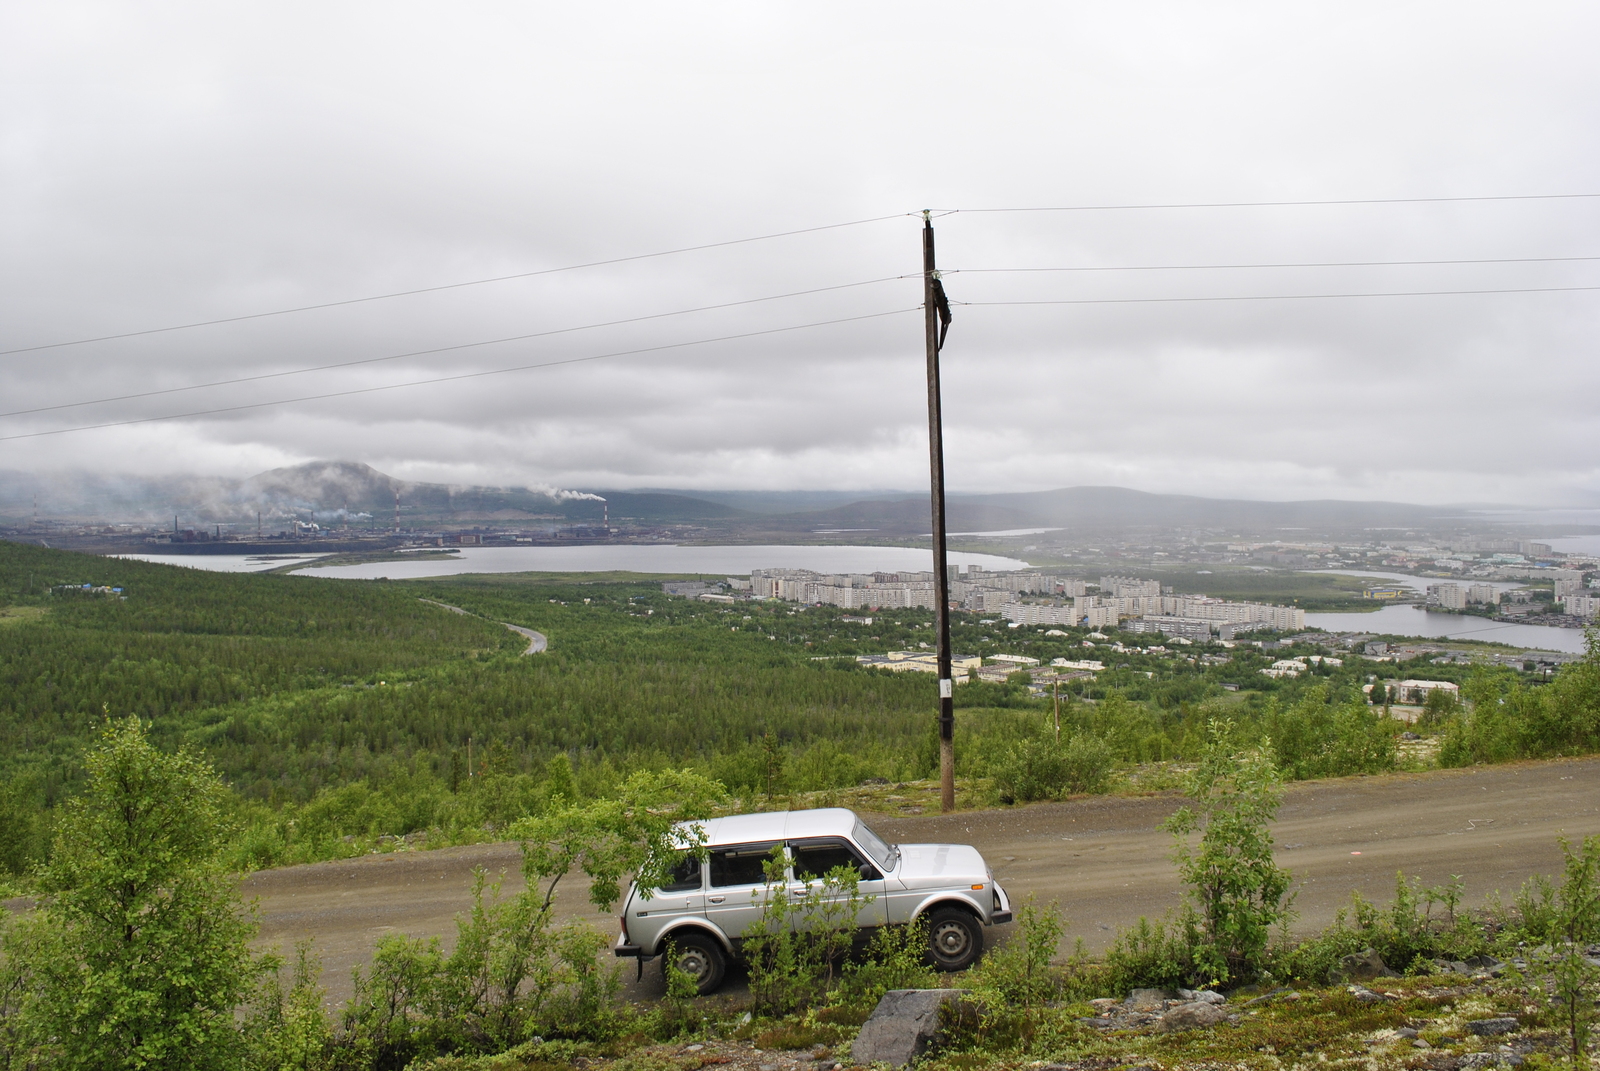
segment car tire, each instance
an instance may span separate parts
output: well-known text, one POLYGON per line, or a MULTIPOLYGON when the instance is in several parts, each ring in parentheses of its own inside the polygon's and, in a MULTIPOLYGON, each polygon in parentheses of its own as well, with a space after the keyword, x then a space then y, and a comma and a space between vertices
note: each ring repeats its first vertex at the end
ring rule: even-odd
POLYGON ((929 958, 931 965, 938 971, 951 972, 963 970, 972 965, 982 953, 983 947, 982 929, 977 919, 966 911, 956 908, 944 908, 933 911, 927 918, 929 958))
POLYGON ((663 962, 663 973, 669 963, 675 963, 678 968, 694 978, 700 995, 706 995, 716 991, 722 985, 726 971, 726 957, 719 943, 707 934, 689 933, 674 937, 668 942, 663 962))

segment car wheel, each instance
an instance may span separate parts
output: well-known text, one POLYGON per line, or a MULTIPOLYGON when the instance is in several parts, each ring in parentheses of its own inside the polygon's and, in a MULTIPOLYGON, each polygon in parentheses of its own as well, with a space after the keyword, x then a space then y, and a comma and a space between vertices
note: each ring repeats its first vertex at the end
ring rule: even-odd
POLYGON ((691 933, 672 938, 663 962, 664 972, 668 963, 673 963, 681 971, 691 976, 695 981, 699 994, 705 995, 715 991, 722 985, 726 968, 726 957, 717 941, 706 935, 691 933))
POLYGON ((927 922, 930 960, 937 970, 949 972, 963 970, 976 961, 983 948, 982 932, 978 921, 969 913, 957 908, 945 908, 931 912, 927 922))

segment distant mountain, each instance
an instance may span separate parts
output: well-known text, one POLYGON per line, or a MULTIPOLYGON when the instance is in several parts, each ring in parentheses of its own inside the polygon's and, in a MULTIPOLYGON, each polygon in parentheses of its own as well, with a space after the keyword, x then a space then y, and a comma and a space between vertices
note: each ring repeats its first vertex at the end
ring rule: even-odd
MULTIPOLYGON (((1301 527, 1305 528, 1411 526, 1460 515, 1460 510, 1401 503, 1339 500, 1266 501, 1204 498, 1197 496, 1149 493, 1118 487, 1078 487, 1031 493, 962 496, 962 503, 981 502, 984 509, 994 510, 993 519, 1027 517, 1026 526, 1109 527, 1160 525, 1222 528, 1301 527)), ((1016 527, 1020 525, 987 523, 985 527, 1016 527)))
MULTIPOLYGON (((243 480, 205 477, 122 478, 92 474, 42 477, 23 473, 0 473, 0 515, 21 521, 31 515, 36 494, 42 519, 169 522, 176 512, 184 522, 253 522, 258 511, 271 518, 371 517, 380 526, 393 514, 397 493, 404 524, 538 523, 593 523, 608 515, 613 523, 699 525, 742 538, 810 535, 819 531, 856 530, 900 537, 925 535, 931 528, 926 492, 736 491, 577 491, 552 488, 461 486, 403 481, 356 461, 318 461, 264 472, 243 480)), ((1094 531, 1160 526, 1254 531, 1301 528, 1316 530, 1405 527, 1466 520, 1461 509, 1395 503, 1328 500, 1274 502, 1149 493, 1118 487, 1073 487, 1040 492, 949 495, 947 509, 948 528, 956 533, 1039 527, 1094 531)))
MULTIPOLYGON (((646 489, 639 493, 659 493, 718 503, 756 514, 776 515, 826 510, 863 501, 896 501, 905 499, 928 500, 927 491, 872 490, 868 491, 799 491, 646 489)), ((615 492, 601 492, 609 497, 615 492)))
POLYGON ((31 516, 36 495, 41 519, 165 523, 177 514, 184 523, 252 523, 258 511, 270 518, 392 517, 398 496, 403 524, 544 521, 555 523, 599 522, 608 509, 612 522, 667 523, 734 522, 751 515, 729 505, 667 493, 609 492, 605 495, 551 488, 461 486, 403 481, 359 462, 318 461, 264 472, 242 480, 215 477, 131 478, 85 474, 40 476, 15 472, 0 473, 0 514, 19 521, 31 516))
MULTIPOLYGON (((1076 487, 1042 492, 947 496, 947 528, 953 532, 1001 531, 1035 527, 1103 531, 1155 526, 1250 530, 1304 528, 1320 530, 1377 527, 1411 527, 1458 515, 1461 511, 1396 503, 1336 501, 1265 502, 1150 493, 1115 487, 1076 487)), ((762 518, 765 523, 795 531, 866 530, 899 536, 924 534, 931 530, 930 508, 926 495, 915 498, 859 501, 834 508, 762 518)))

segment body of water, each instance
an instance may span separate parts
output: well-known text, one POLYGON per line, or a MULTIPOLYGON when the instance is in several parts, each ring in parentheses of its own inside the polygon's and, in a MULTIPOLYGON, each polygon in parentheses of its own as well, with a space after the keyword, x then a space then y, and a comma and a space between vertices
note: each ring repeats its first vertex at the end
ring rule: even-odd
POLYGON ((1583 630, 1499 622, 1469 615, 1433 612, 1412 605, 1389 605, 1373 613, 1306 613, 1306 625, 1335 632, 1364 632, 1423 638, 1439 638, 1497 642, 1519 647, 1583 654, 1585 647, 1585 634, 1583 630))
POLYGON ((230 555, 195 554, 191 555, 131 554, 111 555, 111 557, 222 572, 254 572, 267 570, 299 562, 312 562, 329 555, 324 554, 230 555))
POLYGON ((1341 569, 1308 570, 1308 575, 1319 573, 1331 573, 1365 578, 1369 577, 1407 587, 1425 596, 1428 585, 1440 583, 1457 583, 1464 586, 1475 584, 1489 584, 1500 592, 1526 586, 1524 581, 1507 582, 1461 577, 1452 578, 1442 577, 1420 577, 1408 574, 1369 570, 1341 569))
POLYGON ((1554 551, 1559 553, 1589 555, 1600 555, 1600 535, 1584 535, 1582 536, 1556 537, 1539 540, 1550 545, 1554 551))
MULTIPOLYGON (((932 570, 932 552, 924 549, 864 546, 774 546, 595 545, 566 547, 466 548, 450 559, 388 562, 303 569, 301 575, 354 579, 408 579, 473 573, 626 571, 643 573, 747 576, 756 568, 795 568, 833 574, 932 570)), ((951 566, 978 565, 990 570, 1010 570, 1028 567, 1026 562, 1013 558, 975 553, 953 552, 948 555, 951 566)))
MULTIPOLYGON (((1306 625, 1339 632, 1366 632, 1423 638, 1454 638, 1504 643, 1509 645, 1573 653, 1584 653, 1585 637, 1581 630, 1493 621, 1476 616, 1426 611, 1423 607, 1408 605, 1387 605, 1375 612, 1306 613, 1306 625)), ((1490 583, 1500 592, 1525 585, 1521 582, 1488 581, 1465 578, 1450 580, 1371 570, 1330 569, 1309 571, 1310 575, 1321 572, 1379 579, 1425 594, 1428 584, 1447 582, 1466 584, 1490 583)))

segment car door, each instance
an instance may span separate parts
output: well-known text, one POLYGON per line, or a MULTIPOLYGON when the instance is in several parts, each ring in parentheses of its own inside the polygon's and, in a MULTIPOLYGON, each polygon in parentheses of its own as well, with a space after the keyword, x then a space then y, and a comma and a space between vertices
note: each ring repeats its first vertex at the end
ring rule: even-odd
POLYGON ((767 903, 767 882, 765 866, 777 841, 716 846, 709 851, 707 870, 708 880, 705 896, 706 917, 732 939, 738 940, 759 921, 767 903))
MULTIPOLYGON (((859 877, 857 892, 862 898, 871 900, 858 909, 855 922, 856 927, 876 927, 884 925, 887 918, 887 901, 884 874, 844 837, 818 837, 792 840, 788 842, 794 881, 792 888, 795 896, 805 895, 805 890, 822 882, 823 878, 837 866, 854 870, 859 877)), ((849 893, 836 888, 830 898, 835 903, 845 900, 849 893)), ((797 914, 792 923, 798 927, 807 926, 808 922, 797 914)))

